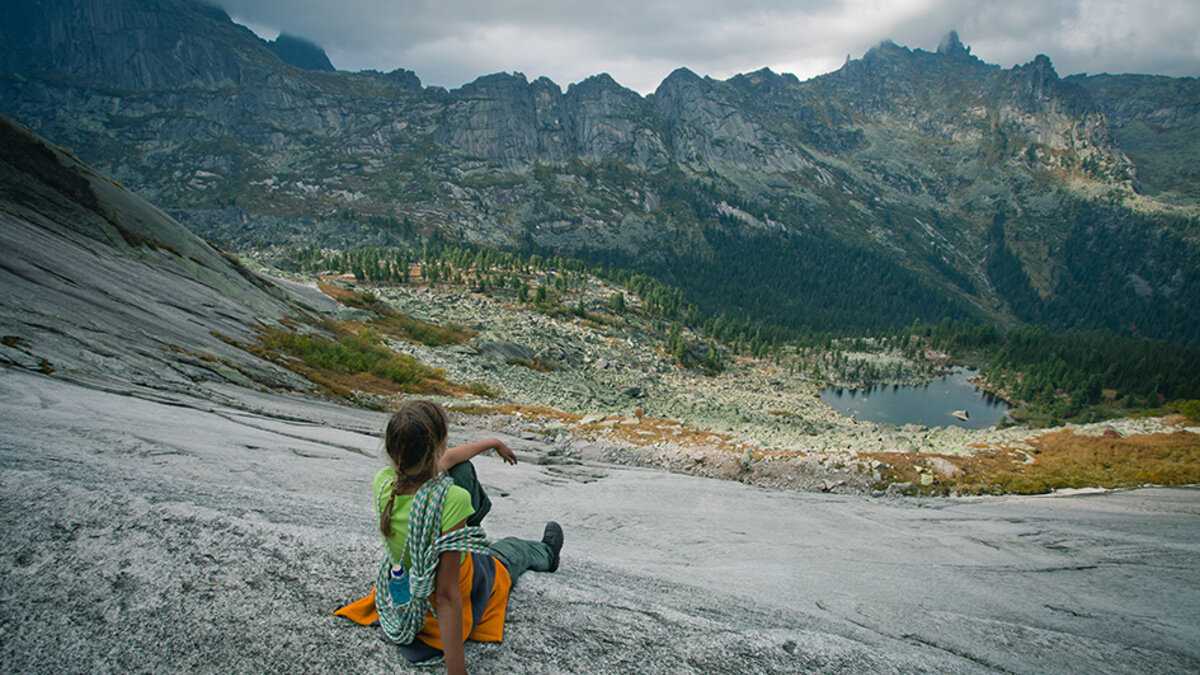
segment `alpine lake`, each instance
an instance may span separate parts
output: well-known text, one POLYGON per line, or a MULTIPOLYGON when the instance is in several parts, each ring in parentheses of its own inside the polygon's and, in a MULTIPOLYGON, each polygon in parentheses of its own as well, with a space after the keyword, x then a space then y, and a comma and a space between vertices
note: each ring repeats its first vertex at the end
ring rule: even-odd
POLYGON ((927 426, 956 426, 974 429, 988 428, 999 424, 1008 415, 1009 403, 981 390, 970 381, 976 373, 971 369, 957 368, 923 385, 882 385, 861 389, 829 387, 821 392, 821 399, 841 414, 860 420, 899 426, 911 424, 927 426))

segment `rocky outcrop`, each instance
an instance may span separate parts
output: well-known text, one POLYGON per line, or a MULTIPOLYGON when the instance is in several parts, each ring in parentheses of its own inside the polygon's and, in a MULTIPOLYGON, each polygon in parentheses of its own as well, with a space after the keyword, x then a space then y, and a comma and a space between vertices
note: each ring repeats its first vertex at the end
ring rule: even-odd
POLYGON ((322 48, 307 40, 284 33, 278 36, 275 40, 267 42, 268 48, 287 64, 307 70, 324 71, 333 72, 335 68, 322 48))
POLYGON ((649 124, 650 110, 642 96, 617 84, 609 75, 599 75, 571 85, 565 94, 556 83, 542 76, 530 84, 522 73, 500 73, 479 78, 452 93, 445 114, 445 123, 439 126, 439 139, 464 156, 513 166, 537 162, 561 162, 574 158, 596 161, 618 161, 643 167, 662 166, 667 159, 661 140, 649 124))
POLYGON ((0 363, 90 382, 153 383, 155 387, 192 391, 203 382, 308 389, 309 383, 226 343, 221 337, 251 340, 256 328, 305 311, 309 302, 253 274, 144 201, 86 167, 69 154, 46 143, 7 120, 0 118, 0 277, 0 363))
POLYGON ((607 74, 600 74, 586 79, 569 87, 562 101, 574 155, 592 161, 618 160, 643 168, 663 168, 670 159, 656 128, 651 109, 643 97, 621 86, 607 74))
POLYGON ((654 93, 654 106, 664 128, 666 141, 676 162, 695 169, 727 163, 744 165, 766 159, 766 149, 762 132, 727 95, 727 88, 713 81, 700 77, 685 67, 672 72, 660 85, 654 93))
POLYGON ((970 48, 965 46, 961 41, 959 36, 956 30, 950 30, 943 38, 940 42, 937 48, 937 53, 948 57, 957 58, 970 57, 970 48))

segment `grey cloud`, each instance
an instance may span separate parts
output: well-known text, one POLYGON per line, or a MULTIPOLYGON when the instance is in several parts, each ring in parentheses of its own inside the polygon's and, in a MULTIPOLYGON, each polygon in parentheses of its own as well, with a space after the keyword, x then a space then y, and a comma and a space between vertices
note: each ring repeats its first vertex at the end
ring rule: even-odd
POLYGON ((857 57, 872 45, 889 38, 912 47, 934 48, 947 29, 955 28, 980 58, 1006 66, 1029 61, 1038 53, 1049 54, 1061 74, 1080 72, 1139 72, 1200 76, 1200 4, 1192 0, 1150 0, 1134 3, 1112 0, 1072 0, 1000 3, 981 0, 799 0, 685 1, 679 0, 614 0, 583 2, 532 2, 525 0, 494 0, 490 2, 353 0, 219 0, 231 15, 252 25, 302 35, 324 46, 337 67, 348 70, 408 68, 417 72, 425 83, 454 87, 493 71, 522 71, 531 79, 544 74, 562 85, 605 71, 626 86, 648 93, 673 69, 683 65, 702 74, 725 77, 765 66, 805 78, 836 68, 848 54, 857 57))

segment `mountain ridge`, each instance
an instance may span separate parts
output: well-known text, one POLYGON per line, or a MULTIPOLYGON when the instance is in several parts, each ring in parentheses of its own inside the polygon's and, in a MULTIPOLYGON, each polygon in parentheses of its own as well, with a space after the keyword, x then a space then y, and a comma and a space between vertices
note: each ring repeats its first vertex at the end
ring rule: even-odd
MULTIPOLYGON (((803 255, 801 239, 813 236, 872 251, 887 265, 919 275, 921 285, 969 315, 1004 321, 1051 321, 1063 326, 1098 327, 1189 340, 1195 333, 1152 317, 1200 310, 1181 290, 1196 285, 1199 200, 1188 172, 1200 130, 1196 82, 1172 79, 1137 88, 1122 76, 1059 76, 1046 56, 1009 69, 981 62, 954 33, 933 52, 885 41, 833 72, 804 81, 764 69, 717 80, 680 68, 644 97, 602 73, 567 86, 517 73, 491 73, 453 90, 423 85, 411 71, 345 73, 298 70, 281 63, 252 33, 219 14, 181 0, 118 0, 111 12, 119 21, 150 24, 158 37, 141 51, 114 44, 136 67, 113 78, 132 89, 97 88, 94 71, 64 62, 49 72, 27 66, 42 33, 87 32, 90 3, 75 0, 54 5, 81 10, 67 18, 37 15, 25 22, 25 47, 0 52, 0 108, 143 192, 203 235, 237 248, 301 244, 344 246, 394 242, 405 221, 420 231, 492 246, 527 247, 636 266, 686 288, 692 258, 716 259, 710 239, 758 240, 803 255), (1003 240, 1043 305, 1020 312, 1013 299, 1034 296, 991 279, 984 264, 997 240, 989 234, 996 214, 1004 214, 1003 240), (1063 249, 1097 245, 1119 268, 1090 272, 1063 249), (156 48, 168 38, 197 42, 181 52, 199 75, 156 48), (1110 307, 1075 311, 1090 290, 1115 298, 1110 307), (1092 223, 1079 222, 1085 212, 1122 237, 1106 243, 1092 223), (1162 153, 1163 143, 1182 143, 1184 153, 1162 153), (1056 302, 1071 310, 1065 319, 1050 307, 1056 302)), ((805 309, 844 301, 825 295, 802 302, 781 296, 782 319, 803 326, 805 309)), ((904 305, 883 322, 894 326, 929 316, 904 305)), ((775 270, 778 287, 801 288, 813 279, 775 270)), ((850 277, 834 277, 859 295, 877 292, 850 277)), ((735 314, 744 311, 728 301, 714 309, 735 314)))

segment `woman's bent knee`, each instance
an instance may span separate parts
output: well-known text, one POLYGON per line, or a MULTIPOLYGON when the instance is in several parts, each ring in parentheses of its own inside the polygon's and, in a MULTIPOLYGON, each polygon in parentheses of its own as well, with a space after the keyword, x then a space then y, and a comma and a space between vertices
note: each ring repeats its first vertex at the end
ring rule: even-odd
POLYGON ((471 486, 478 483, 477 475, 472 463, 468 460, 459 463, 450 468, 447 472, 459 486, 470 489, 471 486))

